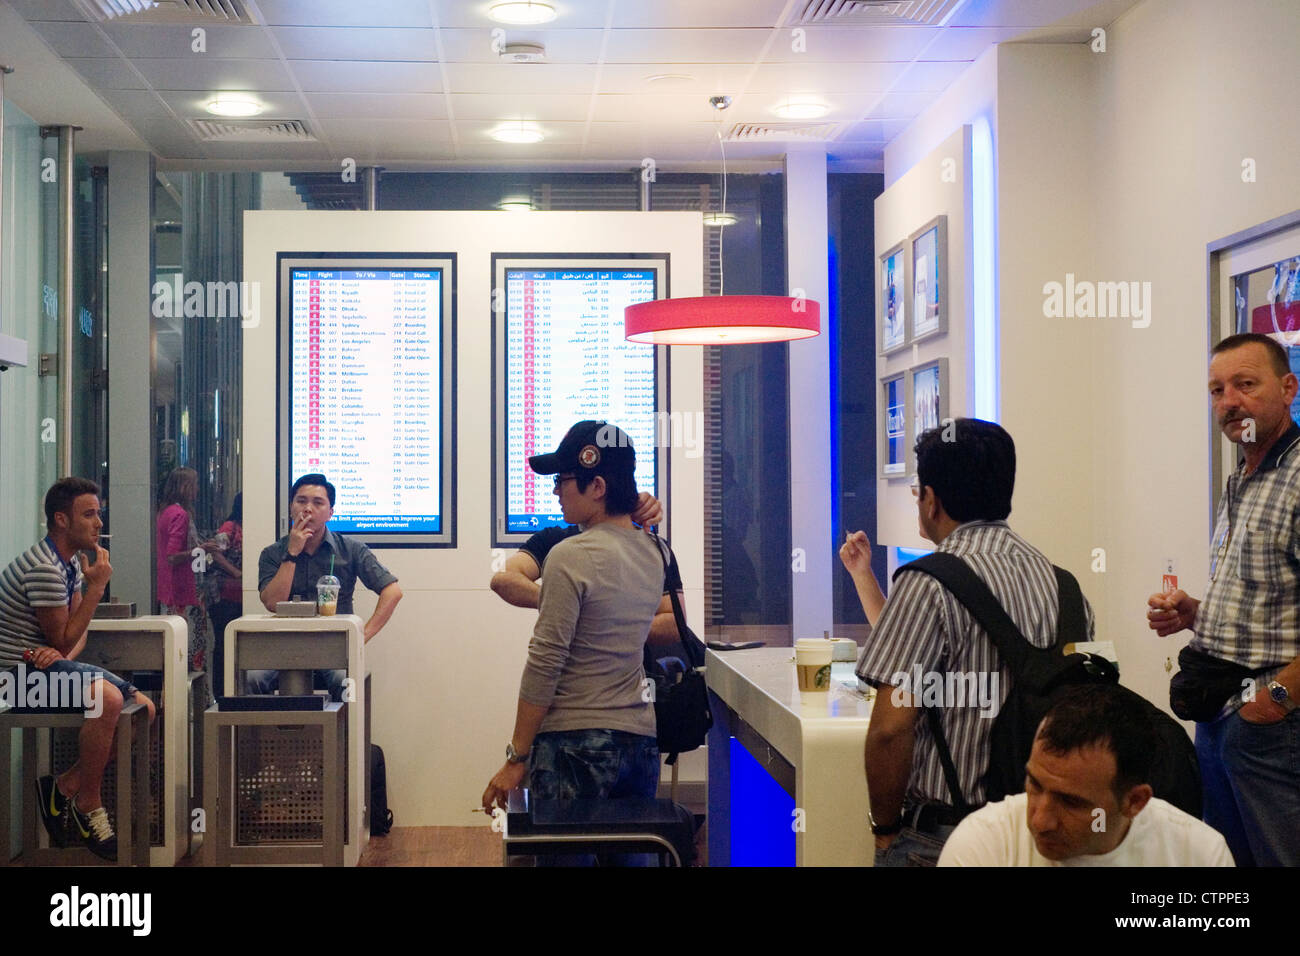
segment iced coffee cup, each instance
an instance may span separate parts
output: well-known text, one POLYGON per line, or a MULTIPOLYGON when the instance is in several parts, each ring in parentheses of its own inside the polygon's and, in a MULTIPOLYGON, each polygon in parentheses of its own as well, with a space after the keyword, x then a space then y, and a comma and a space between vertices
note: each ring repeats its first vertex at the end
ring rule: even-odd
POLYGON ((796 640, 795 651, 799 691, 828 691, 830 686, 833 645, 829 640, 812 638, 796 640))
POLYGON ((317 582, 317 614, 324 616, 336 615, 338 599, 341 583, 334 575, 324 575, 317 582))

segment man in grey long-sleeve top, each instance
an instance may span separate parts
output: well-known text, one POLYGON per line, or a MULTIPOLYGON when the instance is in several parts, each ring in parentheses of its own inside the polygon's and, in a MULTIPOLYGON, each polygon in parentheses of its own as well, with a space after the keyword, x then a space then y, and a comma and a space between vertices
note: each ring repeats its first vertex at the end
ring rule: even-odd
POLYGON ((555 474, 555 490, 567 522, 581 524, 584 532, 555 546, 547 558, 538 616, 520 688, 516 722, 505 763, 484 789, 483 807, 504 806, 509 792, 522 784, 527 766, 533 798, 591 798, 654 797, 659 773, 655 717, 642 666, 643 647, 664 587, 664 563, 656 541, 636 528, 629 517, 638 497, 634 479, 635 453, 625 433, 606 422, 584 421, 571 428, 554 454, 534 456, 529 463, 537 474, 555 474))

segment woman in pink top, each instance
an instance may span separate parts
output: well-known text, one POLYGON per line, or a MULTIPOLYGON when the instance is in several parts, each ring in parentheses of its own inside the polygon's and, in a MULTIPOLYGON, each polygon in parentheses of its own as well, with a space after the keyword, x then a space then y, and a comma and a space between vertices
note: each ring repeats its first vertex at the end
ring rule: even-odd
POLYGON ((193 507, 198 491, 198 474, 191 468, 177 467, 167 476, 160 499, 160 510, 157 521, 157 593, 163 614, 173 614, 186 618, 189 628, 189 649, 192 669, 203 670, 206 656, 206 614, 197 592, 192 550, 200 544, 193 517, 193 507))

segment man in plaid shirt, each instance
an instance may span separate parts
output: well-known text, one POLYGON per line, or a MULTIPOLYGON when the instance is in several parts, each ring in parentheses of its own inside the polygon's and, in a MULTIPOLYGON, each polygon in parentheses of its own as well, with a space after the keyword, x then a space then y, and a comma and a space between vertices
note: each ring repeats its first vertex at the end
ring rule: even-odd
POLYGON ((1231 336, 1214 348, 1210 365, 1209 388, 1215 418, 1224 435, 1239 446, 1244 458, 1230 477, 1218 507, 1208 590, 1202 602, 1179 590, 1149 597, 1148 624, 1162 637, 1190 627, 1195 633, 1187 647, 1214 665, 1238 665, 1242 673, 1252 673, 1243 690, 1226 700, 1218 715, 1196 724, 1196 745, 1203 781, 1205 821, 1224 834, 1238 865, 1300 865, 1300 696, 1300 432, 1290 412, 1300 386, 1281 345, 1267 336, 1251 333, 1231 336))

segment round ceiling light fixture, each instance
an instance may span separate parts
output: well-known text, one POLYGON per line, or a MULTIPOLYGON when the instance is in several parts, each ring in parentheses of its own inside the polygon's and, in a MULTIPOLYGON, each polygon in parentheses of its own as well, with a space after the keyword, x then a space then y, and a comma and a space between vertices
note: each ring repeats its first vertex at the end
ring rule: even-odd
POLYGON ((492 138, 500 142, 514 144, 534 144, 542 141, 545 137, 543 131, 533 124, 522 122, 513 122, 502 125, 491 131, 492 138))
POLYGON ((774 112, 781 118, 791 120, 807 120, 823 118, 831 111, 826 104, 812 98, 792 98, 783 101, 774 108, 774 112))
POLYGON ((820 306, 818 302, 797 297, 750 295, 731 295, 654 300, 625 307, 625 337, 627 341, 666 345, 694 345, 749 344, 800 339, 820 334, 820 306))
POLYGON ((516 212, 529 212, 534 210, 531 200, 525 197, 512 196, 502 199, 498 204, 498 209, 505 211, 516 212))
POLYGON ((704 213, 703 218, 704 224, 708 226, 722 227, 738 223, 738 217, 731 213, 727 212, 712 211, 704 213))
POLYGON ((534 25, 548 22, 556 18, 557 12, 551 3, 540 0, 501 0, 492 4, 489 9, 489 17, 498 22, 519 25, 534 25))
POLYGON ((210 114, 226 117, 247 117, 256 115, 263 110, 263 105, 250 95, 243 93, 220 92, 216 94, 214 99, 205 105, 210 114))

